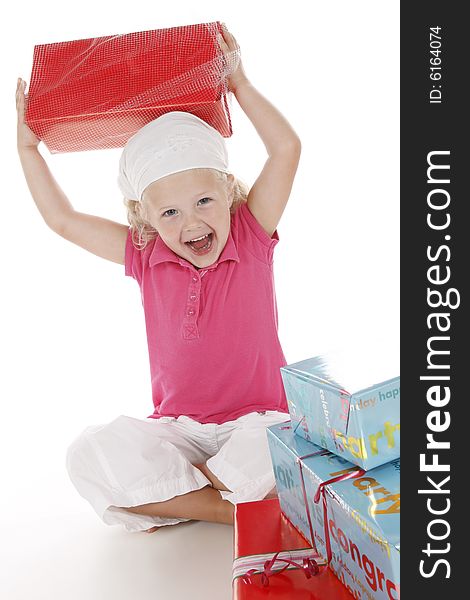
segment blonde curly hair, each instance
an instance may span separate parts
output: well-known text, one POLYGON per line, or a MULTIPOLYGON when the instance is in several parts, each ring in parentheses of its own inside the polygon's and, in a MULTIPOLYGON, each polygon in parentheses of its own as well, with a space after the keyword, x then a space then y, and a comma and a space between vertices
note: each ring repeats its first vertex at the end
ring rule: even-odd
MULTIPOLYGON (((158 237, 158 231, 145 220, 142 209, 142 202, 131 200, 125 198, 123 202, 127 210, 127 217, 130 227, 134 246, 139 250, 143 250, 150 241, 158 237)), ((246 202, 249 190, 247 185, 239 179, 235 178, 233 205, 230 208, 230 213, 234 214, 240 205, 246 202)), ((210 170, 215 173, 218 179, 227 185, 228 179, 226 173, 213 169, 205 169, 199 168, 193 170, 201 172, 210 170)))

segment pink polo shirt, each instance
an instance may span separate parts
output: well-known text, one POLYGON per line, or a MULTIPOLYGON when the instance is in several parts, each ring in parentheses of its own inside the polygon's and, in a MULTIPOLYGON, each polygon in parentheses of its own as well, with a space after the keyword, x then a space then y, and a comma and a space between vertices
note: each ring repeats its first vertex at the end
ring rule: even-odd
POLYGON ((253 216, 245 203, 232 216, 229 236, 219 259, 208 268, 198 269, 169 249, 159 237, 151 241, 142 252, 133 247, 129 228, 125 257, 125 274, 134 278, 139 283, 145 316, 150 363, 152 394, 155 411, 150 417, 186 415, 202 423, 223 423, 253 411, 275 410, 288 412, 280 371, 286 362, 278 337, 278 319, 273 274, 273 251, 279 239, 276 231, 271 239, 253 216))

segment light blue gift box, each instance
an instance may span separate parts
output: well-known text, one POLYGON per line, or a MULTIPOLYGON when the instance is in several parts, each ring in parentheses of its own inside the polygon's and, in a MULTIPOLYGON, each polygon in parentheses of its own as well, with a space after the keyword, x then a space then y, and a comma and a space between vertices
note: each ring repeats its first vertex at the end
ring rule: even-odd
POLYGON ((360 387, 363 382, 387 373, 394 369, 375 369, 379 375, 375 375, 369 358, 351 352, 351 356, 341 357, 347 366, 346 372, 355 369, 359 376, 362 371, 362 377, 341 377, 340 362, 337 357, 342 355, 320 356, 292 364, 281 368, 281 374, 287 398, 289 411, 295 433, 309 441, 326 449, 367 470, 394 460, 400 456, 400 377, 392 377, 367 387, 360 387))
POLYGON ((347 475, 356 477, 327 485, 323 488, 327 509, 328 533, 331 546, 330 567, 356 598, 396 600, 399 596, 400 473, 399 459, 367 472, 339 457, 294 435, 292 428, 289 422, 272 426, 267 429, 268 439, 281 510, 298 531, 314 546, 322 557, 328 559, 327 552, 323 498, 316 503, 315 498, 320 484, 338 476, 347 475))

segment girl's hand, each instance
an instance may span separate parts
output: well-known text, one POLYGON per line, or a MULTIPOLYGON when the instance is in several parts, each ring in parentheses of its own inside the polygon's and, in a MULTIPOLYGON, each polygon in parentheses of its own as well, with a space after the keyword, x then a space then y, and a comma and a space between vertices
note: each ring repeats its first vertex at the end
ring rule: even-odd
POLYGON ((17 84, 16 95, 17 121, 17 144, 18 150, 29 148, 37 148, 40 142, 40 140, 26 124, 24 120, 25 106, 25 92, 26 82, 19 77, 17 84))
POLYGON ((236 92, 237 87, 244 83, 248 82, 248 79, 244 71, 239 54, 240 48, 235 38, 227 29, 225 24, 222 23, 222 35, 218 34, 217 36, 217 40, 222 51, 225 57, 228 57, 228 63, 233 62, 236 58, 237 62, 232 73, 227 77, 230 92, 236 92))

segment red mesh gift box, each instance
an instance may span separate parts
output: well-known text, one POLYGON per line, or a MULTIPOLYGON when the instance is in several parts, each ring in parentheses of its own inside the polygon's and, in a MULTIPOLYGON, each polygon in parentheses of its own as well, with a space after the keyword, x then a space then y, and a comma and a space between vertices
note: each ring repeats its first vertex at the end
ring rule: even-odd
POLYGON ((216 36, 221 30, 220 22, 214 22, 134 33, 35 46, 29 92, 27 98, 26 123, 46 145, 51 153, 78 151, 122 147, 135 132, 150 121, 167 112, 175 110, 193 113, 214 127, 226 138, 232 133, 228 101, 227 75, 233 70, 238 50, 225 57, 217 44, 216 36))
POLYGON ((294 565, 302 565, 304 559, 316 555, 305 540, 281 513, 278 499, 237 504, 235 509, 234 540, 233 600, 240 600, 350 600, 354 598, 326 565, 319 566, 317 574, 307 578, 303 569, 294 565), (268 585, 262 585, 264 563, 278 553, 278 559, 273 565, 268 585), (280 571, 286 563, 281 562, 283 558, 291 557, 293 564, 288 564, 288 570, 280 571), (255 571, 248 579, 243 576, 251 571, 255 571))

